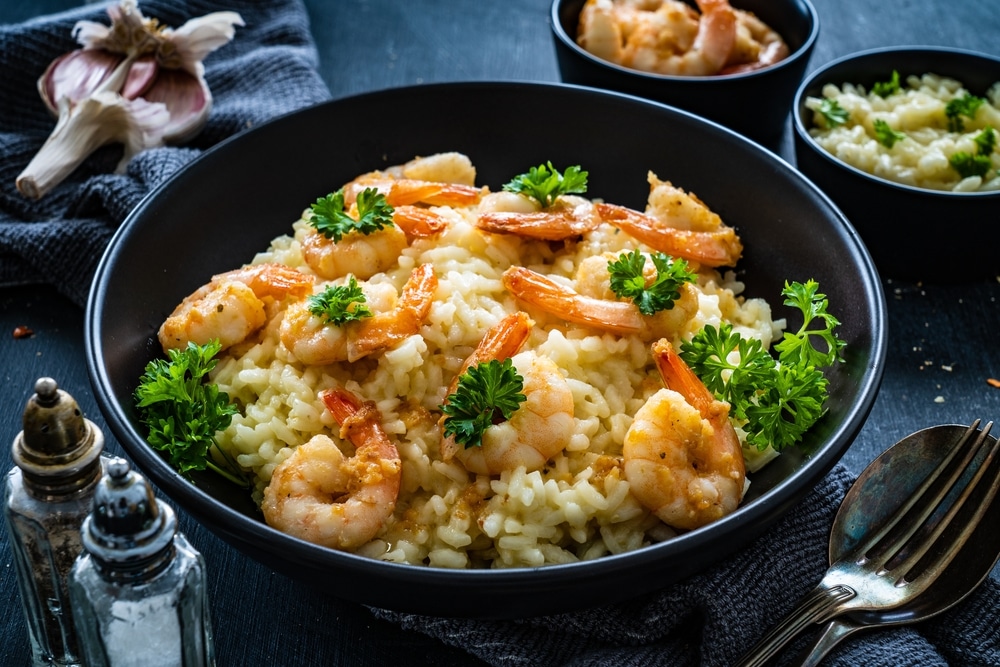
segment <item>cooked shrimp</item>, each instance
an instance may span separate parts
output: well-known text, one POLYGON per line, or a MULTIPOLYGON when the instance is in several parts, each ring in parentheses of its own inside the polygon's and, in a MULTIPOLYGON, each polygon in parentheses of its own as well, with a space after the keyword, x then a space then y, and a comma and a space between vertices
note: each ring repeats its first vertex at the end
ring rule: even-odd
POLYGON ((687 259, 709 267, 728 266, 735 266, 742 253, 742 243, 732 227, 725 226, 715 231, 695 231, 673 227, 661 219, 618 205, 600 203, 595 205, 602 220, 611 224, 649 247, 672 256, 687 259))
MULTIPOLYGON (((463 463, 468 471, 480 474, 497 474, 523 465, 527 471, 537 470, 567 446, 574 430, 574 408, 572 392, 567 381, 554 362, 531 351, 516 353, 530 334, 531 320, 523 313, 516 313, 503 319, 488 332, 463 367, 463 372, 473 365, 494 359, 503 360, 510 358, 516 371, 523 379, 523 393, 526 399, 508 420, 490 426, 482 433, 482 445, 464 448, 449 437, 443 439, 441 445, 442 458, 448 459, 453 456, 463 463)), ((458 380, 452 386, 453 392, 458 380)))
POLYGON ((726 64, 736 41, 736 17, 728 0, 696 0, 701 13, 700 17, 688 6, 677 0, 650 1, 638 5, 627 0, 588 0, 580 14, 578 42, 582 47, 600 58, 634 69, 668 75, 701 76, 717 74, 726 64))
POLYGON ((521 301, 571 322, 620 335, 636 335, 645 340, 674 336, 698 310, 697 292, 687 282, 680 288, 681 296, 671 309, 658 312, 651 316, 643 315, 633 302, 583 294, 532 270, 521 267, 511 267, 503 274, 502 281, 506 289, 521 301))
POLYGON ((308 365, 323 365, 340 361, 355 361, 377 351, 395 346, 406 338, 417 333, 430 311, 437 282, 431 265, 421 265, 415 268, 399 295, 389 284, 379 288, 367 283, 360 283, 366 298, 366 305, 374 312, 373 316, 339 326, 331 324, 310 312, 308 300, 304 299, 289 306, 279 326, 279 339, 298 360, 308 365))
POLYGON ((288 297, 300 297, 312 290, 313 278, 293 268, 279 264, 268 263, 248 266, 214 276, 209 282, 184 299, 166 319, 158 330, 158 338, 164 350, 185 348, 190 341, 202 345, 218 338, 223 349, 242 342, 267 322, 266 300, 278 300, 288 297))
POLYGON ((527 314, 521 310, 502 319, 499 323, 488 330, 473 353, 467 358, 453 380, 448 391, 448 396, 455 392, 460 376, 471 366, 494 359, 502 361, 511 357, 519 351, 529 336, 533 324, 527 314))
POLYGON ((426 238, 439 233, 447 227, 447 219, 431 210, 411 205, 394 206, 392 217, 393 224, 367 234, 353 230, 336 241, 311 228, 305 234, 302 240, 302 256, 311 269, 324 280, 333 280, 351 274, 360 280, 365 280, 394 266, 397 262, 402 251, 415 238, 426 238))
POLYGON ((476 169, 469 157, 461 153, 452 151, 433 154, 428 156, 418 156, 405 163, 388 167, 382 171, 373 172, 368 176, 380 174, 395 179, 410 179, 473 186, 476 181, 476 169))
POLYGON ((418 204, 430 205, 469 206, 477 204, 483 195, 483 188, 468 185, 406 179, 398 179, 386 178, 380 174, 359 177, 344 187, 345 205, 350 205, 365 188, 376 188, 386 199, 387 203, 395 207, 418 204))
POLYGON ((725 228, 722 218, 716 213, 696 195, 659 178, 654 172, 650 171, 646 174, 649 190, 647 201, 646 214, 657 218, 669 226, 678 229, 698 231, 718 231, 725 228))
POLYGON ((317 275, 326 280, 333 280, 351 274, 360 280, 365 280, 394 266, 398 261, 400 254, 408 245, 408 239, 400 227, 394 225, 382 228, 367 235, 354 231, 345 235, 338 241, 326 237, 314 229, 309 228, 302 240, 302 252, 304 260, 317 275))
POLYGON ((268 525, 306 541, 340 550, 353 550, 375 538, 392 516, 399 493, 402 466, 398 451, 381 426, 381 414, 373 402, 363 402, 345 389, 333 389, 321 395, 324 403, 341 426, 340 437, 349 440, 355 447, 354 456, 346 457, 330 437, 320 434, 295 449, 291 456, 275 467, 269 485, 265 488, 261 508, 268 525))
POLYGON ((544 208, 534 199, 513 192, 499 192, 486 195, 480 203, 480 213, 476 222, 477 228, 493 233, 513 234, 525 237, 550 241, 560 241, 581 235, 595 228, 601 221, 595 212, 593 204, 587 199, 572 195, 559 195, 551 206, 544 208))
POLYGON ((721 70, 720 74, 732 74, 751 71, 772 65, 788 57, 790 50, 781 36, 751 12, 734 9, 737 21, 737 29, 734 47, 725 67, 721 70))
POLYGON ((634 496, 665 523, 678 529, 696 529, 735 511, 742 498, 745 479, 745 466, 739 439, 728 417, 729 405, 718 401, 676 353, 668 341, 660 340, 653 345, 653 354, 667 388, 659 390, 640 408, 625 435, 623 446, 624 472, 634 496))

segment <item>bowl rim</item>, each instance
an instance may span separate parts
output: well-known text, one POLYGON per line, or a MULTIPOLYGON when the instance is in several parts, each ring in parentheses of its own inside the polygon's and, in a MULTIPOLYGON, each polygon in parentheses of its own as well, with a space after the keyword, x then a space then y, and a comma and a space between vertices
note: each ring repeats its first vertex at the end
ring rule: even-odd
POLYGON ((750 80, 791 67, 799 60, 809 57, 818 38, 820 27, 819 14, 810 0, 793 0, 804 6, 810 23, 809 33, 799 48, 777 63, 757 70, 724 75, 674 75, 643 71, 619 65, 595 56, 580 46, 564 29, 559 14, 560 9, 568 0, 553 0, 549 11, 549 21, 552 32, 563 45, 578 56, 595 65, 612 72, 642 80, 672 82, 721 82, 750 80))
POLYGON ((879 47, 850 53, 836 58, 807 74, 798 87, 793 98, 791 113, 793 130, 798 140, 795 144, 796 154, 803 145, 826 163, 836 167, 848 174, 874 184, 912 195, 934 198, 980 199, 1000 198, 1000 190, 968 192, 929 189, 898 182, 870 173, 841 160, 818 144, 810 134, 803 119, 807 90, 833 81, 822 80, 834 69, 850 63, 863 61, 868 58, 896 53, 904 59, 909 54, 931 55, 945 53, 961 57, 966 56, 995 63, 998 69, 997 82, 1000 82, 1000 58, 983 52, 955 47, 919 45, 900 45, 879 47))
POLYGON ((479 585, 498 592, 511 585, 530 585, 540 592, 562 586, 597 580, 638 567, 655 569, 676 556, 739 531, 745 524, 770 526, 769 515, 786 511, 836 464, 862 427, 876 399, 886 363, 888 328, 885 294, 872 259, 855 228, 826 194, 779 155, 724 127, 668 105, 628 94, 557 82, 519 81, 453 81, 394 87, 333 99, 287 113, 248 129, 208 149, 146 195, 130 213, 113 236, 97 267, 86 305, 84 329, 86 363, 96 399, 108 425, 128 455, 138 464, 139 470, 174 501, 222 539, 239 549, 248 543, 274 559, 284 559, 290 547, 300 560, 328 567, 332 563, 346 571, 406 585, 415 574, 425 584, 455 587, 479 585), (748 144, 796 178, 830 209, 845 241, 857 258, 863 284, 873 299, 866 306, 872 313, 870 350, 872 355, 857 388, 858 399, 845 411, 842 423, 824 439, 827 446, 804 457, 800 468, 751 502, 705 528, 689 531, 667 541, 619 554, 610 554, 591 561, 505 569, 457 570, 382 561, 313 544, 287 534, 243 514, 186 480, 146 443, 144 436, 135 429, 123 405, 119 404, 104 358, 104 295, 115 261, 115 250, 131 235, 142 231, 138 224, 147 208, 191 172, 207 169, 217 160, 223 160, 231 145, 250 133, 280 132, 282 127, 293 124, 301 114, 324 113, 324 108, 380 97, 465 89, 503 90, 507 95, 525 91, 568 90, 582 96, 598 95, 621 99, 632 105, 655 107, 662 114, 688 116, 709 129, 748 144), (804 491, 792 487, 801 478, 813 480, 804 491), (243 526, 243 534, 233 526, 243 526))

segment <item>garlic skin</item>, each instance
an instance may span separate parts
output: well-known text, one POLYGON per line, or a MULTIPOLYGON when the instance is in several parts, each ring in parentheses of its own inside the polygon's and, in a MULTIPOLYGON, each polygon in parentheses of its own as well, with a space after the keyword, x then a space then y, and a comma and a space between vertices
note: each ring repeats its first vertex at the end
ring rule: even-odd
POLYGON ((89 21, 78 21, 72 32, 82 48, 57 57, 38 80, 39 95, 58 120, 50 137, 17 179, 16 186, 24 196, 38 200, 65 178, 93 151, 109 143, 123 143, 126 149, 116 171, 122 172, 131 158, 143 149, 186 141, 196 135, 207 121, 213 98, 204 77, 203 58, 235 37, 235 26, 245 25, 238 12, 216 12, 190 20, 176 30, 161 25, 156 19, 144 17, 133 0, 122 0, 120 5, 108 7, 111 26, 89 21))

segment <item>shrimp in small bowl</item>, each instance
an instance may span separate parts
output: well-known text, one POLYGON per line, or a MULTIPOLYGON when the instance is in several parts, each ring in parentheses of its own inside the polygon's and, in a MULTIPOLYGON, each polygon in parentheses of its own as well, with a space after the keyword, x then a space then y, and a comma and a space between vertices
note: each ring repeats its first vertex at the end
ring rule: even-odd
POLYGON ((809 0, 704 0, 686 3, 679 0, 553 0, 549 19, 562 79, 567 82, 618 91, 669 104, 717 122, 770 147, 778 147, 795 91, 804 75, 819 32, 819 16, 809 0))

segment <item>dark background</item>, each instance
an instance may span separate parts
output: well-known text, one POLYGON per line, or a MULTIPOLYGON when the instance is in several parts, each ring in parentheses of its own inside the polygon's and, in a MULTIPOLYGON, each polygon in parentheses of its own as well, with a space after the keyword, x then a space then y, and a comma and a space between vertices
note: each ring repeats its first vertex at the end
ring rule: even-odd
MULTIPOLYGON (((549 0, 307 0, 307 6, 320 57, 321 73, 334 98, 395 86, 458 80, 560 80, 548 24, 549 0)), ((1000 418, 1000 390, 987 384, 987 378, 1000 378, 1000 305, 1000 278, 947 286, 884 279, 889 319, 888 361, 881 391, 868 422, 843 460, 856 473, 893 442, 916 430, 941 423, 966 423, 1000 418)), ((459 650, 373 619, 364 608, 315 593, 241 556, 181 512, 181 529, 207 559, 219 665, 369 665, 384 664, 473 665, 481 663, 459 650)), ((0 288, 0 473, 12 467, 9 445, 21 427, 21 414, 37 377, 50 375, 77 399, 83 412, 106 431, 108 452, 122 453, 106 428, 94 400, 83 357, 83 312, 49 287, 0 288), (31 328, 35 336, 15 341, 11 331, 22 324, 31 328)), ((813 0, 822 25, 809 70, 854 51, 890 45, 933 45, 961 47, 1000 56, 1000 13, 995 2, 984 0, 813 0)), ((27 664, 27 639, 15 586, 10 549, 5 536, 0 544, 0 666, 27 664)), ((82 4, 57 0, 0 0, 0 23, 14 23, 82 4)), ((788 128, 778 153, 794 165, 788 128)), ((955 221, 941 221, 941 234, 962 233, 955 221)))

